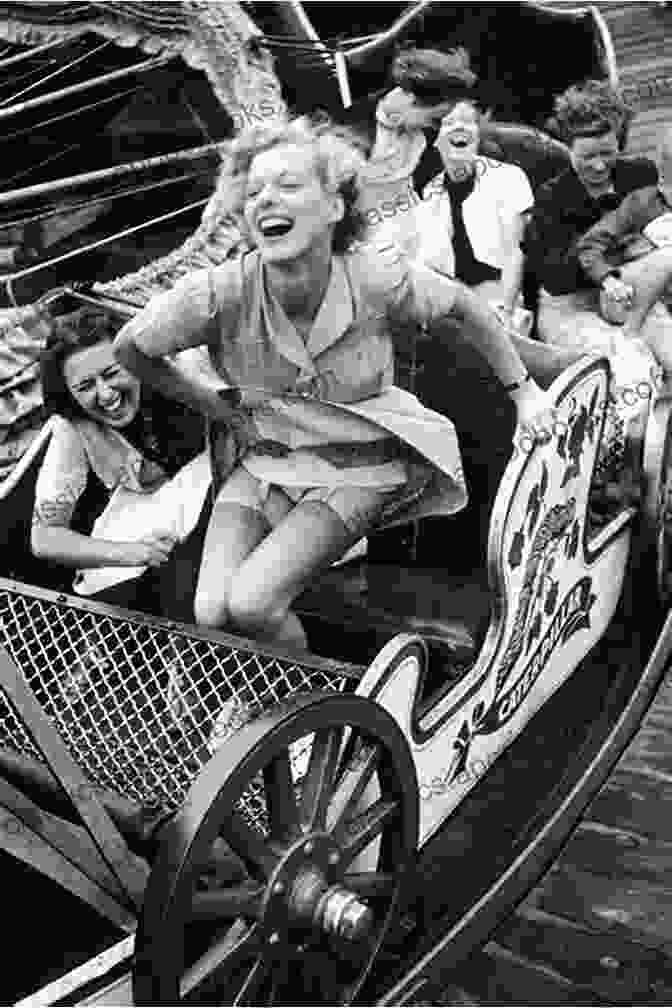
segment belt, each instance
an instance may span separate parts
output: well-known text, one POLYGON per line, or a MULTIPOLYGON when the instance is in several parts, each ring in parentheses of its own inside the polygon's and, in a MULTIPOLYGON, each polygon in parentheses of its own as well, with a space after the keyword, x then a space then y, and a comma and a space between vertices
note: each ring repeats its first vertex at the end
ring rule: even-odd
MULTIPOLYGON (((304 450, 311 452, 339 468, 350 468, 369 465, 380 465, 406 458, 407 453, 402 442, 392 436, 375 441, 361 442, 333 442, 321 445, 307 446, 304 450)), ((292 454, 294 450, 287 447, 284 443, 268 439, 263 439, 252 444, 249 450, 251 455, 275 458, 284 458, 292 454)))

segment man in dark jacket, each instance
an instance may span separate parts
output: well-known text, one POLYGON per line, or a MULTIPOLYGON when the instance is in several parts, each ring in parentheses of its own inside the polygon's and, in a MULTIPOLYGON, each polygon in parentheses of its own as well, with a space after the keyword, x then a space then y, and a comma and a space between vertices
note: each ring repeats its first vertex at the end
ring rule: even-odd
POLYGON ((660 182, 634 191, 626 197, 617 209, 605 216, 577 242, 577 251, 584 271, 601 290, 601 310, 607 320, 616 323, 625 322, 624 331, 626 338, 645 336, 655 356, 667 372, 672 372, 672 316, 658 299, 670 291, 672 279, 672 129, 668 128, 661 138, 658 160, 660 182), (654 315, 658 325, 652 325, 654 315), (624 303, 629 310, 621 310, 624 303))
POLYGON ((533 271, 541 288, 538 322, 539 335, 543 340, 605 351, 611 350, 612 328, 599 316, 599 288, 581 266, 577 250, 577 240, 607 213, 615 209, 631 191, 657 183, 658 173, 655 164, 646 158, 628 158, 621 155, 619 139, 630 113, 617 90, 606 81, 590 81, 580 86, 572 86, 556 100, 555 128, 569 146, 571 167, 539 188, 523 243, 527 259, 526 268, 533 271))
POLYGON ((594 280, 582 267, 577 250, 577 241, 608 212, 615 209, 627 195, 646 186, 656 186, 657 171, 653 162, 645 158, 628 158, 616 155, 609 162, 610 188, 602 194, 594 196, 585 186, 574 166, 545 184, 538 190, 531 222, 525 238, 525 247, 537 275, 545 290, 552 294, 567 294, 594 286, 594 280))

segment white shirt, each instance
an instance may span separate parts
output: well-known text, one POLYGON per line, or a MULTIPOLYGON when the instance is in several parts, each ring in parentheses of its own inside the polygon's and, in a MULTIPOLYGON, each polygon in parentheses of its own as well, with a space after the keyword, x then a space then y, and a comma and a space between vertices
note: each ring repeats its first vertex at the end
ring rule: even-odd
MULTIPOLYGON (((504 268, 515 246, 519 216, 533 206, 534 198, 528 178, 521 168, 515 165, 480 156, 477 159, 477 175, 473 191, 463 202, 463 216, 465 228, 477 260, 500 270, 504 268)), ((415 258, 447 275, 453 276, 455 267, 452 243, 453 226, 449 196, 443 185, 444 176, 442 172, 424 188, 422 200, 412 212, 416 236, 415 258)))

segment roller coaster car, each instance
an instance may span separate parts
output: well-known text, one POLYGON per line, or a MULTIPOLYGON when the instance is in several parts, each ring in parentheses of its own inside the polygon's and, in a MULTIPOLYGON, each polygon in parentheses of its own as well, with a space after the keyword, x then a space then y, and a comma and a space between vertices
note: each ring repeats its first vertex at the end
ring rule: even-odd
MULTIPOLYGON (((0 581, 0 792, 5 826, 0 835, 3 848, 62 884, 123 930, 136 931, 132 989, 137 1004, 209 1003, 252 1004, 401 1003, 430 995, 437 962, 442 971, 491 929, 545 867, 640 718, 662 674, 669 652, 669 627, 658 640, 665 607, 639 588, 651 544, 665 537, 654 512, 668 515, 667 403, 642 395, 629 415, 623 469, 652 466, 644 508, 622 494, 598 523, 592 518, 596 460, 602 455, 610 411, 609 364, 587 359, 553 383, 557 431, 546 444, 519 444, 505 470, 491 513, 487 569, 456 591, 436 567, 429 606, 439 616, 417 615, 430 573, 411 569, 380 577, 359 567, 360 582, 371 576, 367 606, 374 634, 388 640, 367 665, 309 655, 299 658, 235 637, 121 611, 8 580, 0 581), (428 655, 440 665, 442 683, 427 689, 428 655), (614 618, 620 604, 621 618, 640 619, 636 634, 614 618), (375 591, 395 605, 376 611, 375 591)), ((340 635, 349 635, 352 621, 344 613, 340 635)), ((327 576, 351 583, 347 570, 327 576)))

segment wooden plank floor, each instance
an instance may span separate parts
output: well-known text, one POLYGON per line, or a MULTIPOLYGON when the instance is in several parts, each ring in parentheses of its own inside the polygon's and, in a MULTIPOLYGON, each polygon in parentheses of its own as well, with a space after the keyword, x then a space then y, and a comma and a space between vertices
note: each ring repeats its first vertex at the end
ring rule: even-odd
POLYGON ((470 958, 452 979, 455 986, 446 989, 444 1004, 672 1005, 672 674, 668 674, 641 728, 548 874, 483 949, 470 958))

